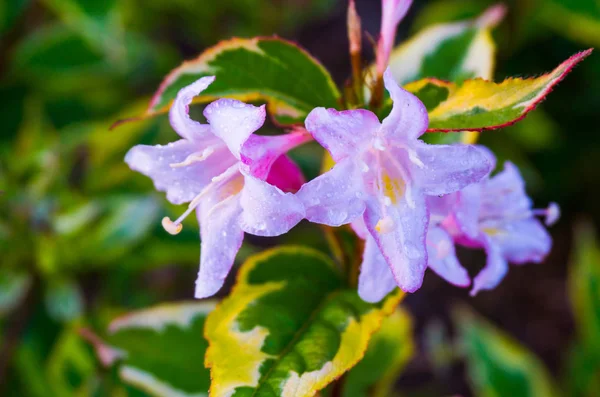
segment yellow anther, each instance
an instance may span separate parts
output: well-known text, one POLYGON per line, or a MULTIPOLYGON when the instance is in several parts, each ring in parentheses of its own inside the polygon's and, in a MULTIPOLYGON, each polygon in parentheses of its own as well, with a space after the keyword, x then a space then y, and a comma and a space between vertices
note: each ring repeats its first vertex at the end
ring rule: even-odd
POLYGON ((176 235, 181 232, 183 225, 180 223, 173 222, 169 217, 164 217, 162 220, 162 225, 165 230, 170 234, 172 235, 176 235))

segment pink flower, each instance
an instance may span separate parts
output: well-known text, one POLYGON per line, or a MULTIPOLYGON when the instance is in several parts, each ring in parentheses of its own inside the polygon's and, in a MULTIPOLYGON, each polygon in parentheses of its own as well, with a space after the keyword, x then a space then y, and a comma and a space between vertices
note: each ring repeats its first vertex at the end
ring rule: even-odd
MULTIPOLYGON (((508 272, 508 263, 522 264, 530 262, 540 263, 551 249, 551 238, 542 224, 534 216, 545 216, 547 226, 558 220, 559 208, 554 202, 544 210, 532 209, 532 203, 525 191, 524 182, 517 168, 512 163, 507 162, 502 172, 477 184, 469 186, 457 193, 440 198, 430 198, 429 202, 436 229, 440 229, 458 243, 468 247, 483 248, 487 254, 487 262, 485 268, 474 278, 471 296, 480 291, 495 288, 508 272)), ((430 255, 429 266, 439 275, 455 285, 469 286, 467 272, 458 263, 453 249, 440 256, 441 260, 437 260, 430 255)), ((435 244, 437 238, 430 227, 427 243, 435 244)))
POLYGON ((412 0, 382 0, 382 12, 381 31, 378 43, 376 64, 378 77, 382 75, 387 67, 389 59, 394 43, 398 24, 404 17, 412 4, 412 0))
MULTIPOLYGON (((378 301, 388 292, 391 285, 380 282, 380 275, 391 272, 396 285, 410 293, 420 288, 427 263, 426 235, 429 221, 429 211, 425 201, 426 195, 439 195, 455 192, 470 184, 478 182, 490 171, 491 164, 485 151, 470 145, 428 145, 418 139, 427 129, 428 116, 424 105, 413 95, 399 87, 388 71, 384 76, 385 85, 394 103, 390 115, 380 123, 376 115, 367 110, 337 111, 333 109, 316 108, 308 116, 305 123, 307 129, 319 143, 329 151, 336 163, 331 170, 304 185, 297 194, 305 206, 307 219, 313 222, 336 226, 362 219, 364 226, 362 233, 367 243, 359 281, 359 293, 366 301, 378 301)), ((362 229, 360 222, 355 222, 355 227, 362 229)))
POLYGON ((257 107, 233 99, 220 99, 208 105, 203 112, 209 124, 202 124, 189 118, 188 108, 193 98, 205 89, 214 81, 214 77, 205 77, 180 90, 169 113, 171 125, 182 138, 165 146, 137 145, 127 153, 125 160, 132 169, 151 177, 157 190, 165 192, 169 201, 175 204, 189 203, 188 208, 177 220, 163 219, 163 226, 170 234, 176 234, 182 229, 182 220, 195 210, 200 224, 201 246, 200 269, 196 283, 195 297, 202 298, 213 295, 221 288, 242 243, 244 231, 261 236, 275 236, 286 232, 301 220, 305 214, 302 204, 297 197, 280 189, 297 190, 303 181, 300 171, 285 155, 287 151, 309 139, 309 135, 302 132, 270 137, 252 135, 265 123, 265 106, 257 107), (270 182, 285 181, 286 185, 275 185, 270 182))

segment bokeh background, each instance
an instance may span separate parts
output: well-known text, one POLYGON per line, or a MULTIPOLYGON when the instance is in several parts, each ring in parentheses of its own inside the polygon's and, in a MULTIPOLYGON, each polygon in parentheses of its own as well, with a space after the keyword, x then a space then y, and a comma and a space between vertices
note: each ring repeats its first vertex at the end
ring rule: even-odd
MULTIPOLYGON (((124 153, 136 143, 166 143, 174 137, 165 116, 108 130, 113 121, 142 112, 154 90, 169 70, 221 40, 234 36, 276 35, 296 41, 316 56, 331 72, 338 83, 343 83, 350 73, 345 24, 345 0, 0 0, 0 394, 14 396, 61 395, 114 395, 114 389, 130 395, 143 395, 140 391, 121 388, 116 377, 98 364, 90 347, 81 341, 76 331, 82 326, 102 328, 113 315, 162 302, 191 298, 199 255, 198 228, 191 219, 177 238, 167 235, 160 226, 161 217, 181 213, 153 189, 150 180, 130 171, 123 162, 124 153)), ((515 126, 483 134, 481 142, 492 148, 502 160, 509 159, 521 167, 536 205, 544 208, 551 200, 559 203, 564 213, 559 223, 550 230, 556 243, 545 264, 513 267, 498 289, 470 298, 467 291, 450 286, 428 272, 423 289, 406 298, 404 305, 414 318, 417 351, 397 383, 396 391, 407 396, 473 395, 464 360, 454 338, 456 325, 452 314, 457 306, 470 307, 539 356, 560 385, 569 383, 579 364, 600 374, 600 359, 572 360, 578 334, 571 298, 578 288, 572 277, 574 243, 581 228, 596 229, 600 224, 600 55, 594 53, 570 74, 535 112, 515 126)), ((495 79, 499 81, 508 76, 532 76, 548 71, 576 52, 600 44, 600 3, 592 0, 508 0, 509 15, 494 33, 498 49, 495 79)), ((431 24, 474 17, 494 2, 485 0, 417 0, 399 30, 398 42, 431 24)), ((281 239, 250 238, 240 253, 238 263, 252 253, 281 242, 300 242, 325 249, 322 237, 314 226, 303 224, 281 239)), ((377 38, 381 10, 379 0, 356 0, 366 34, 377 38)), ((317 173, 322 152, 313 145, 293 154, 309 176, 317 173)), ((484 256, 479 252, 465 251, 460 253, 472 273, 483 267, 484 256)), ((372 47, 365 45, 365 61, 373 60, 372 47)), ((600 307, 600 285, 595 296, 600 307)))

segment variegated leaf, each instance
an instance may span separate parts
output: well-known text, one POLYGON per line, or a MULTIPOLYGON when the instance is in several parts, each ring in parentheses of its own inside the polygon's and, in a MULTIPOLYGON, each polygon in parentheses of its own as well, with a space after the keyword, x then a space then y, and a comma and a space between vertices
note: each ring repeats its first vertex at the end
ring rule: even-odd
POLYGON ((221 97, 232 98, 247 101, 265 101, 274 120, 279 124, 286 125, 303 122, 306 115, 314 108, 320 106, 337 108, 340 94, 329 74, 319 62, 295 44, 278 38, 260 38, 244 39, 236 38, 220 43, 205 51, 196 59, 185 62, 166 77, 153 97, 143 118, 168 111, 172 101, 180 89, 203 76, 214 75, 217 80, 200 96, 195 98, 195 103, 205 103, 221 97))
POLYGON ((207 319, 205 335, 209 342, 205 365, 211 368, 211 396, 311 396, 344 373, 362 358, 372 335, 379 327, 384 316, 392 312, 403 296, 400 292, 393 293, 380 304, 372 305, 361 300, 354 289, 348 287, 329 258, 314 250, 298 247, 281 247, 252 257, 241 267, 236 284, 232 292, 207 319))
POLYGON ((207 314, 214 309, 215 303, 211 301, 204 302, 192 302, 160 305, 155 307, 130 313, 111 322, 107 334, 102 340, 88 331, 84 331, 84 336, 94 344, 98 357, 105 365, 118 364, 119 377, 125 382, 155 396, 194 397, 207 396, 210 383, 209 371, 203 365, 207 342, 202 335, 207 314))
POLYGON ((477 19, 450 23, 438 24, 427 28, 397 47, 391 54, 389 67, 399 84, 404 84, 424 78, 434 78, 457 82, 472 78, 480 77, 486 79, 492 79, 495 60, 495 45, 491 36, 491 30, 503 19, 505 12, 505 6, 498 5, 490 8, 477 19))
MULTIPOLYGON (((561 64, 551 72, 534 78, 509 78, 499 84, 481 79, 468 80, 460 84, 452 83, 435 79, 423 79, 409 84, 404 87, 419 97, 429 110, 429 125, 428 132, 475 131, 498 129, 512 124, 522 119, 539 104, 566 75, 580 62, 591 53, 590 49, 573 56, 561 64)), ((390 106, 384 112, 389 112, 390 106)))
POLYGON ((430 122, 428 131, 440 131, 485 130, 501 128, 517 122, 537 106, 566 75, 581 61, 591 53, 591 49, 573 56, 561 64, 551 72, 535 78, 510 78, 500 83, 494 83, 480 79, 468 80, 461 84, 455 84, 448 88, 448 98, 429 112, 430 122))
POLYGON ((460 339, 467 359, 468 372, 475 395, 483 397, 518 396, 552 397, 557 395, 555 387, 547 370, 536 356, 507 335, 473 314, 465 310, 458 313, 456 321, 460 331, 460 339))
MULTIPOLYGON (((418 96, 430 111, 448 97, 448 92, 442 87, 451 85, 439 79, 460 83, 466 79, 475 78, 492 79, 494 70, 496 47, 490 32, 503 18, 506 10, 502 4, 491 7, 476 19, 449 23, 440 23, 427 28, 397 47, 390 56, 390 68, 395 78, 401 85, 417 81, 412 88, 419 92, 418 96)), ((471 132, 447 135, 437 134, 423 137, 429 143, 453 143, 458 142, 473 143, 477 138, 477 133, 471 132)), ((389 107, 385 108, 382 116, 389 114, 389 107)))
POLYGON ((390 395, 392 386, 414 353, 414 346, 412 320, 408 312, 400 309, 383 320, 381 328, 374 334, 364 357, 357 365, 350 370, 345 378, 342 397, 384 397, 390 395))

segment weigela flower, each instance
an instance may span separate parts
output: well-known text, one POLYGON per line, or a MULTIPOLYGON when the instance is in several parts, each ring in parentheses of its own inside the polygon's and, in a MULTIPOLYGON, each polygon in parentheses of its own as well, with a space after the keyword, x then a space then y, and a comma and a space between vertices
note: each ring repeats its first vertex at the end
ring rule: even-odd
POLYGON ((377 53, 376 66, 379 77, 381 76, 387 67, 390 55, 394 44, 396 32, 398 25, 404 17, 412 4, 412 0, 382 0, 382 9, 381 32, 377 47, 377 53))
POLYGON ((188 209, 176 220, 163 219, 163 226, 170 234, 177 234, 182 229, 182 220, 195 210, 200 224, 201 246, 200 269, 196 283, 195 297, 200 298, 211 296, 221 288, 242 243, 244 231, 261 236, 275 236, 286 232, 305 216, 303 205, 294 195, 283 191, 297 190, 303 181, 300 171, 284 154, 289 150, 311 138, 303 131, 272 137, 252 135, 265 122, 265 106, 256 107, 233 99, 220 99, 208 105, 203 112, 209 124, 202 124, 189 118, 189 105, 194 97, 204 90, 214 81, 214 77, 205 77, 180 90, 169 113, 170 122, 173 128, 182 138, 165 146, 137 145, 129 151, 125 160, 132 169, 151 177, 157 190, 165 192, 168 200, 174 204, 189 203, 188 209))
POLYGON ((319 143, 327 149, 337 164, 331 170, 304 185, 297 194, 305 205, 307 220, 336 227, 362 218, 369 236, 359 280, 359 293, 366 301, 378 301, 388 292, 378 280, 380 274, 391 271, 398 286, 411 293, 420 287, 427 264, 427 253, 425 239, 430 215, 425 200, 426 196, 452 193, 470 184, 478 182, 490 171, 491 163, 485 151, 471 145, 428 145, 418 139, 428 127, 428 116, 425 107, 415 96, 399 87, 387 71, 384 76, 384 83, 394 103, 390 115, 380 123, 376 115, 366 109, 340 111, 316 107, 308 116, 305 123, 307 129, 319 143), (372 259, 377 250, 381 251, 384 261, 372 259))
POLYGON ((429 266, 442 277, 455 285, 466 286, 470 285, 467 273, 458 263, 453 247, 449 248, 449 235, 458 243, 468 247, 483 248, 487 254, 487 262, 484 268, 474 279, 471 294, 495 288, 503 278, 508 270, 508 263, 521 264, 531 262, 540 263, 549 252, 551 247, 551 238, 542 224, 534 216, 541 215, 546 216, 546 225, 552 225, 559 217, 559 207, 553 203, 546 209, 532 209, 532 203, 525 191, 524 182, 516 166, 507 161, 504 170, 493 177, 474 185, 469 186, 457 193, 440 198, 430 198, 429 202, 435 227, 430 229, 428 236, 428 247, 431 246, 429 261, 429 266), (440 229, 444 235, 442 242, 439 237, 440 229), (432 249, 438 255, 431 255, 432 249))

